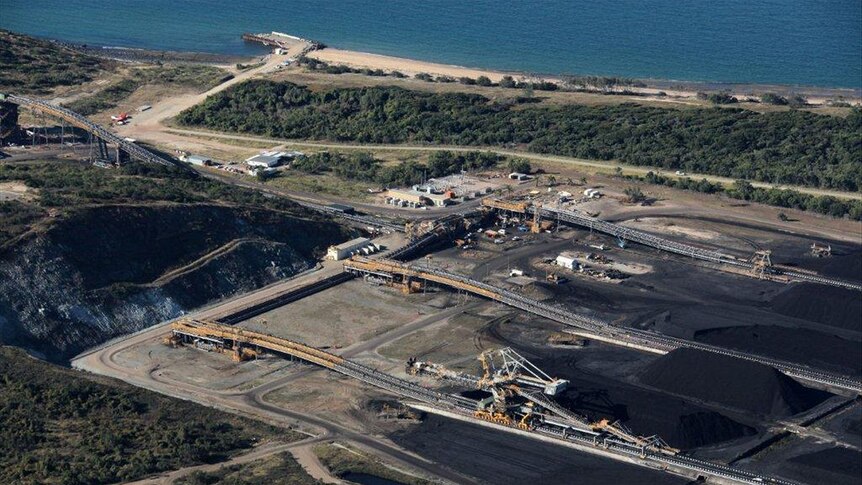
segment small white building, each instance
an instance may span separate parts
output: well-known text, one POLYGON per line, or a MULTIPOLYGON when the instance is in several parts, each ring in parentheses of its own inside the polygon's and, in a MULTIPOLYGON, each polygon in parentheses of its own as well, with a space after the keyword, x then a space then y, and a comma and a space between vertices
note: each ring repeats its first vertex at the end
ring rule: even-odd
POLYGON ((330 246, 327 252, 327 258, 335 261, 345 259, 353 253, 359 251, 364 247, 371 245, 370 239, 360 237, 338 245, 330 246))
POLYGON ((212 161, 210 158, 200 155, 188 155, 185 159, 186 162, 196 166, 207 166, 212 165, 212 161))
POLYGON ((531 179, 530 175, 522 173, 516 172, 511 172, 508 177, 515 180, 522 181, 531 179))
POLYGON ((578 268, 578 264, 576 260, 573 256, 566 254, 561 254, 557 256, 555 261, 556 265, 572 270, 576 269, 578 268))
POLYGON ((246 164, 251 167, 256 167, 271 168, 279 165, 286 156, 285 152, 272 151, 268 152, 265 152, 246 159, 246 164))

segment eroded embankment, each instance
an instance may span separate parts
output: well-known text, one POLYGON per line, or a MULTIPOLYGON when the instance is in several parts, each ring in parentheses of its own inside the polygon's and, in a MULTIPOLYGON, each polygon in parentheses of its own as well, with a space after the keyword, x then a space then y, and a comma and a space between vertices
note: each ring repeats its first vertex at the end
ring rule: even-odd
POLYGON ((54 223, 45 231, 34 234, 0 255, 0 341, 43 354, 48 359, 60 362, 86 348, 121 334, 132 332, 190 310, 211 301, 254 289, 313 267, 317 256, 329 245, 350 238, 350 231, 332 222, 306 219, 277 211, 206 204, 191 205, 109 206, 80 209, 54 223))

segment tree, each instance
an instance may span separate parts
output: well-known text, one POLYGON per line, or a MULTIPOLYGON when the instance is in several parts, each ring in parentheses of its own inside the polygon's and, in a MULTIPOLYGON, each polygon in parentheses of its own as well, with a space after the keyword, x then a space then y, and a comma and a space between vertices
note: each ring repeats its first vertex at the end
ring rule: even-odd
POLYGON ((623 175, 623 171, 621 167, 617 166, 614 170, 614 174, 616 177, 620 177, 623 175))
POLYGON ((556 186, 556 181, 557 183, 556 177, 553 175, 548 175, 547 180, 547 185, 550 187, 556 186))
POLYGON ((506 75, 508 76, 503 76, 499 84, 501 86, 499 87, 510 88, 515 88, 517 84, 513 78, 514 77, 506 75))
POLYGON ((262 183, 266 181, 275 177, 277 173, 267 171, 262 169, 258 169, 255 175, 257 181, 262 183))
POLYGON ((630 203, 638 203, 642 202, 646 200, 646 196, 639 187, 628 187, 624 189, 624 193, 626 196, 626 200, 630 203))
POLYGON ((775 93, 768 92, 763 94, 760 98, 763 103, 775 105, 788 105, 788 99, 775 93))
POLYGON ((532 83, 526 83, 523 88, 523 96, 526 98, 530 99, 534 97, 534 87, 532 83))
POLYGON ((523 158, 517 157, 513 157, 508 162, 508 167, 511 172, 523 173, 528 174, 531 172, 532 168, 529 160, 523 158))
POLYGON ((476 84, 480 85, 481 86, 492 86, 493 84, 491 80, 486 76, 479 76, 476 80, 476 84))

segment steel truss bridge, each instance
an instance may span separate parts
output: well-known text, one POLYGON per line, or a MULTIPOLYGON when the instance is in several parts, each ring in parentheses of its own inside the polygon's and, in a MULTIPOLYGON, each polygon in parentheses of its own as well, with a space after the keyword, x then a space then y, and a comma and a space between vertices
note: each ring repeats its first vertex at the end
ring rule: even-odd
MULTIPOLYGON (((477 406, 477 401, 459 396, 439 392, 301 343, 261 333, 212 322, 185 319, 172 323, 172 334, 175 342, 202 342, 226 350, 239 351, 242 347, 256 348, 315 364, 361 381, 401 397, 427 404, 429 410, 453 414, 464 420, 475 421, 473 413, 477 406)), ((568 425, 549 422, 525 432, 575 444, 582 448, 595 450, 634 462, 654 469, 691 472, 729 482, 753 485, 767 483, 782 485, 795 485, 787 481, 681 455, 674 455, 648 449, 615 436, 586 431, 568 425)), ((509 430, 511 426, 481 421, 485 424, 509 430)))
POLYGON ((28 109, 60 119, 73 126, 83 129, 99 140, 99 150, 102 158, 107 158, 107 148, 105 144, 115 145, 117 152, 117 163, 121 163, 120 152, 126 153, 132 159, 143 162, 159 164, 174 167, 179 167, 187 171, 191 170, 184 164, 161 157, 138 145, 122 138, 100 125, 91 121, 82 115, 63 107, 51 104, 44 101, 10 94, 11 95, 0 96, 0 100, 4 100, 28 109))
MULTIPOLYGON (((482 201, 483 206, 497 210, 533 215, 541 217, 582 227, 616 237, 621 240, 635 242, 664 251, 709 262, 736 267, 753 272, 756 265, 749 261, 739 259, 719 251, 706 249, 665 239, 645 232, 601 220, 587 215, 582 212, 534 205, 525 202, 505 201, 489 198, 482 201)), ((862 292, 862 284, 795 271, 770 267, 765 270, 772 274, 785 276, 795 280, 834 286, 862 292)))
POLYGON ((436 268, 387 260, 375 260, 359 257, 355 257, 345 262, 344 267, 346 271, 362 275, 368 275, 388 281, 404 283, 417 282, 431 282, 487 298, 577 329, 580 334, 608 342, 663 354, 679 348, 689 348, 738 358, 771 366, 790 376, 839 389, 847 390, 862 395, 862 380, 840 375, 777 359, 632 328, 623 328, 593 317, 575 314, 564 308, 528 298, 509 290, 436 268))

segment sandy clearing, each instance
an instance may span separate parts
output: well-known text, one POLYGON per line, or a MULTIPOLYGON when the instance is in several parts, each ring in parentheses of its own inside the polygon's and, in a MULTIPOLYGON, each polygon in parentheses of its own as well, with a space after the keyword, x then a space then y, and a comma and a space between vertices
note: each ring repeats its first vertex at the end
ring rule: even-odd
POLYGON ((313 445, 307 445, 290 449, 291 453, 297 461, 305 470, 312 477, 325 483, 336 484, 346 483, 332 475, 329 471, 319 460, 313 450, 313 445))

